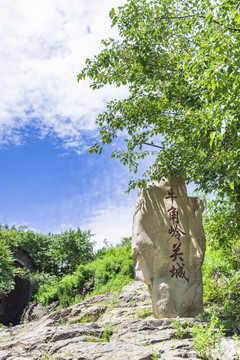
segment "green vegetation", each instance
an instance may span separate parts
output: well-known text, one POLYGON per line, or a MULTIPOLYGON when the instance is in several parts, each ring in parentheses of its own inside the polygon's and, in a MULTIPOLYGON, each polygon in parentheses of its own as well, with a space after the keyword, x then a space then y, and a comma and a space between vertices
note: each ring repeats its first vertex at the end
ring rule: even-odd
MULTIPOLYGON (((149 180, 158 180, 166 176, 182 175, 187 182, 193 181, 204 193, 198 194, 205 203, 205 211, 203 219, 207 242, 207 248, 203 266, 204 300, 205 312, 200 316, 204 323, 191 326, 178 320, 174 322, 176 340, 184 338, 190 328, 196 353, 201 359, 212 360, 216 349, 220 355, 220 339, 226 329, 232 333, 236 349, 235 357, 239 360, 240 308, 240 119, 239 111, 240 89, 240 59, 239 55, 240 27, 239 3, 235 0, 221 0, 217 1, 203 0, 127 0, 124 5, 110 11, 113 26, 118 26, 120 38, 103 40, 104 50, 92 60, 86 59, 86 66, 77 77, 79 81, 87 77, 92 79, 92 89, 98 89, 108 84, 128 85, 129 95, 127 99, 110 101, 107 105, 105 112, 98 117, 97 122, 100 127, 101 141, 92 146, 90 152, 101 154, 104 144, 110 144, 118 136, 125 136, 126 147, 111 153, 137 174, 140 161, 149 155, 154 155, 154 172, 149 170, 139 179, 132 179, 128 188, 145 187, 149 180), (145 145, 153 146, 156 151, 145 151, 145 145), (156 146, 152 141, 161 141, 156 146)), ((27 276, 22 270, 14 267, 13 251, 20 249, 30 255, 38 271, 33 278, 37 288, 33 299, 46 305, 58 299, 62 307, 78 302, 88 296, 121 290, 124 285, 133 280, 133 262, 131 256, 130 238, 124 238, 117 247, 105 247, 94 254, 90 231, 70 230, 57 235, 51 234, 37 234, 24 227, 17 228, 0 225, 0 293, 7 293, 14 288, 14 277, 27 276)), ((100 339, 87 334, 85 341, 109 341, 113 329, 107 328, 100 339)), ((85 315, 78 318, 75 322, 96 322, 96 318, 85 315)), ((137 313, 140 319, 152 314, 147 309, 137 313)), ((119 301, 116 295, 107 305, 112 306, 119 301)), ((51 359, 50 355, 46 353, 40 359, 51 359)), ((159 359, 155 351, 151 359, 159 359)))
POLYGON ((104 331, 100 338, 95 335, 92 335, 86 334, 86 337, 84 337, 83 341, 88 342, 102 342, 100 343, 106 342, 110 342, 110 338, 113 333, 113 331, 111 327, 107 327, 104 331))
POLYGON ((209 311, 216 311, 218 317, 222 319, 225 328, 231 329, 233 333, 236 332, 240 333, 240 251, 240 214, 230 200, 226 198, 222 199, 217 197, 213 200, 205 197, 203 199, 205 203, 204 226, 207 239, 207 248, 205 256, 205 260, 203 266, 204 298, 205 308, 209 307, 209 311))
POLYGON ((152 315, 152 311, 151 310, 143 309, 137 312, 137 317, 140 319, 146 318, 147 317, 151 315, 152 315))
POLYGON ((49 353, 50 352, 46 350, 44 354, 36 359, 39 360, 58 360, 58 355, 53 355, 49 353))
POLYGON ((70 230, 63 232, 60 234, 49 234, 47 235, 37 234, 25 228, 18 230, 18 248, 19 248, 28 253, 35 264, 39 272, 43 272, 55 275, 68 274, 74 271, 75 267, 80 264, 85 264, 93 259, 93 243, 91 240, 91 235, 90 231, 81 231, 79 227, 75 230, 70 230))
POLYGON ((85 265, 80 265, 76 267, 74 274, 64 275, 60 278, 51 276, 44 284, 40 286, 37 294, 35 294, 34 299, 47 305, 52 301, 59 300, 62 306, 66 306, 79 301, 84 297, 84 287, 86 288, 89 282, 92 283, 94 288, 91 288, 90 291, 85 290, 93 295, 110 292, 115 292, 122 289, 122 287, 134 278, 133 263, 131 256, 131 250, 130 239, 125 238, 120 245, 99 252, 95 255, 96 259, 85 265))
POLYGON ((240 358, 240 337, 236 334, 235 333, 233 337, 235 348, 235 354, 236 360, 239 360, 240 358))
POLYGON ((127 0, 124 5, 110 11, 113 26, 117 27, 120 35, 116 40, 111 38, 102 41, 104 49, 92 59, 87 59, 85 68, 81 70, 77 80, 88 78, 92 81, 91 87, 94 91, 108 84, 119 86, 128 85, 128 98, 109 101, 104 112, 98 116, 97 123, 100 127, 100 140, 92 146, 90 152, 101 154, 105 145, 113 143, 117 137, 124 137, 126 146, 113 151, 112 156, 117 158, 132 171, 136 173, 142 159, 150 155, 154 156, 154 172, 149 169, 140 179, 132 178, 128 188, 145 187, 149 180, 158 180, 166 176, 182 175, 187 182, 193 181, 206 194, 215 192, 214 199, 203 197, 205 203, 204 226, 207 239, 207 250, 203 268, 205 319, 211 323, 211 314, 215 312, 222 321, 224 327, 235 333, 240 333, 240 161, 239 153, 240 145, 239 131, 240 127, 239 106, 240 86, 240 58, 238 54, 240 38, 240 17, 236 0, 221 0, 216 2, 208 0, 173 0, 167 1, 149 0, 127 0), (147 151, 145 145, 151 145, 154 151, 147 151))
POLYGON ((193 181, 205 192, 219 191, 223 194, 231 197, 234 203, 239 202, 240 188, 240 176, 239 172, 240 160, 239 114, 240 86, 239 58, 240 25, 239 3, 235 0, 221 0, 217 1, 205 0, 127 0, 124 5, 110 11, 113 26, 117 27, 120 37, 103 40, 104 49, 92 59, 87 59, 85 67, 78 76, 78 81, 88 78, 92 81, 91 88, 95 90, 110 84, 118 86, 128 85, 128 97, 122 100, 116 99, 109 101, 104 112, 98 116, 97 122, 100 127, 100 141, 91 148, 91 152, 101 153, 105 144, 113 143, 117 137, 123 137, 127 145, 120 150, 117 149, 111 154, 136 173, 141 160, 153 152, 145 150, 145 145, 155 141, 157 146, 150 148, 154 150, 156 170, 154 175, 149 169, 141 179, 132 179, 130 187, 144 187, 149 179, 158 179, 169 174, 181 174, 188 182, 193 181))
POLYGON ((119 246, 113 247, 106 247, 93 254, 93 243, 90 239, 91 235, 89 231, 73 230, 66 231, 58 235, 51 234, 47 235, 37 234, 24 227, 19 228, 4 226, 0 226, 0 243, 1 247, 0 262, 0 293, 6 293, 10 291, 14 288, 14 280, 15 276, 29 276, 22 269, 14 267, 14 261, 13 254, 15 250, 20 249, 28 254, 35 264, 37 271, 32 278, 36 285, 36 291, 33 297, 34 300, 48 304, 52 301, 59 300, 63 307, 81 300, 90 292, 92 295, 101 293, 118 291, 126 284, 133 279, 133 262, 131 256, 131 238, 124 238, 119 246))
POLYGON ((14 261, 12 254, 7 244, 1 239, 0 240, 0 246, 1 250, 0 255, 0 293, 7 293, 13 289, 15 284, 14 282, 14 278, 16 275, 16 270, 13 265, 14 261))
POLYGON ((97 320, 92 316, 88 316, 90 315, 86 314, 84 315, 81 317, 80 317, 73 322, 76 323, 87 323, 92 322, 97 320))
POLYGON ((209 360, 213 360, 213 351, 217 348, 220 357, 221 359, 220 339, 224 334, 223 329, 223 325, 219 325, 219 321, 216 317, 215 313, 213 313, 211 318, 211 322, 209 324, 201 325, 195 325, 192 327, 193 345, 197 355, 202 359, 209 360))
POLYGON ((18 228, 5 226, 0 225, 0 245, 1 249, 0 258, 0 293, 7 293, 14 288, 14 280, 15 276, 26 276, 24 270, 19 268, 14 267, 14 261, 13 254, 15 250, 19 249, 28 254, 36 266, 37 272, 35 279, 36 283, 46 282, 47 278, 52 285, 63 274, 69 274, 74 271, 75 267, 80 264, 85 264, 94 259, 93 248, 93 243, 91 239, 90 231, 82 231, 78 228, 77 230, 69 230, 57 235, 51 234, 46 235, 35 233, 25 227, 18 228))
MULTIPOLYGON (((179 320, 175 320, 173 324, 176 331, 174 337, 175 340, 180 340, 186 337, 193 337, 193 346, 195 350, 198 357, 204 360, 213 360, 216 353, 217 352, 219 356, 219 359, 221 359, 221 350, 220 341, 224 334, 224 327, 220 319, 216 316, 215 312, 212 312, 211 319, 203 324, 192 324, 187 321, 182 322, 179 320)), ((237 340, 237 335, 232 338, 237 340)))
POLYGON ((153 352, 153 357, 152 355, 151 360, 160 360, 160 357, 159 359, 158 354, 156 350, 153 352))
POLYGON ((180 340, 183 339, 188 332, 188 327, 190 326, 188 322, 186 320, 183 324, 179 319, 175 319, 173 323, 173 326, 176 331, 174 335, 174 339, 180 340))
POLYGON ((0 250, 1 248, 0 255, 0 293, 6 294, 10 292, 14 288, 15 284, 14 279, 16 276, 23 277, 28 275, 24 269, 18 268, 14 266, 13 252, 17 247, 19 243, 20 238, 19 237, 19 231, 14 227, 10 229, 6 226, 5 227, 0 224, 0 250))
POLYGON ((113 333, 113 331, 112 327, 107 327, 104 331, 102 337, 101 337, 104 342, 108 342, 110 341, 110 337, 113 333))
POLYGON ((76 319, 72 322, 70 323, 85 323, 96 322, 101 316, 104 311, 99 311, 94 314, 90 315, 89 314, 85 314, 81 316, 81 315, 76 319))
MULTIPOLYGON (((214 312, 213 312, 209 321, 202 324, 192 324, 187 321, 182 322, 179 320, 175 320, 173 324, 176 331, 174 335, 174 340, 180 340, 186 337, 193 337, 193 346, 195 350, 198 357, 204 360, 213 360, 216 353, 217 352, 219 356, 219 359, 221 359, 221 350, 220 341, 224 334, 224 327, 219 319, 214 312)), ((237 340, 237 335, 232 338, 237 340)))
POLYGON ((86 342, 102 342, 102 340, 98 337, 94 335, 86 335, 85 337, 84 335, 83 341, 86 342))

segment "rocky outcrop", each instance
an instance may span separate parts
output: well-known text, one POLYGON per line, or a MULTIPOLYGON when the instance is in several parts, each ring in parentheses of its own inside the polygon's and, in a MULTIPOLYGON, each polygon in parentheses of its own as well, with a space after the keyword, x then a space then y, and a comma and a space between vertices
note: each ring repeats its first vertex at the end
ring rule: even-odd
POLYGON ((173 180, 164 179, 159 183, 150 184, 146 189, 139 189, 133 222, 132 252, 135 262, 136 278, 147 284, 152 299, 153 313, 156 318, 173 317, 188 317, 195 316, 203 311, 203 289, 201 269, 205 251, 205 239, 202 220, 203 203, 197 198, 189 197, 183 179, 179 177, 173 180))
MULTIPOLYGON (((23 324, 10 328, 0 327, 0 360, 111 360, 149 360, 158 358, 162 360, 176 360, 181 358, 197 359, 192 344, 191 331, 187 329, 182 340, 175 340, 176 330, 174 324, 175 319, 155 319, 152 314, 151 300, 146 285, 137 281, 125 287, 121 293, 100 295, 89 298, 80 303, 63 309, 55 308, 57 304, 43 312, 43 308, 35 303, 30 312, 26 311, 23 320, 23 324)), ((231 339, 222 338, 222 360, 234 360, 235 348, 231 339)), ((189 318, 188 322, 193 323, 197 320, 189 318)), ((183 323, 185 319, 178 320, 183 323)))

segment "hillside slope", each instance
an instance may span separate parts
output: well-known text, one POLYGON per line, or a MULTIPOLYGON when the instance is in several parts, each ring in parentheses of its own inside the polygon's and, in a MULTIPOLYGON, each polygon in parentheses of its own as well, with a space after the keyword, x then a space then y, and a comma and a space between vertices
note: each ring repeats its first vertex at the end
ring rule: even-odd
MULTIPOLYGON (((176 340, 176 319, 154 319, 151 310, 151 301, 145 285, 136 281, 124 287, 121 293, 99 295, 89 298, 75 305, 59 310, 46 309, 39 304, 33 305, 26 311, 22 324, 11 328, 0 327, 0 360, 44 360, 48 359, 55 360, 131 360, 146 360, 157 359, 166 360, 187 358, 192 359, 198 359, 193 349, 190 329, 186 330, 182 340, 176 340)), ((236 354, 237 350, 236 343, 231 338, 225 337, 221 339, 221 351, 223 360, 230 360, 237 359, 236 354)), ((195 323, 196 319, 187 319, 191 323, 195 323)), ((184 323, 185 319, 180 319, 178 323, 184 323)), ((216 353, 215 358, 220 358, 216 353)))

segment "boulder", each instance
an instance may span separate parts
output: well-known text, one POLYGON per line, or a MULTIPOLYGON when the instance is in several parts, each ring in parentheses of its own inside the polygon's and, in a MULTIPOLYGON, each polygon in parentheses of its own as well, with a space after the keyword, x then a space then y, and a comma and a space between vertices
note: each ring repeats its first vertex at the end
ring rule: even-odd
POLYGON ((153 313, 156 318, 173 317, 192 317, 203 311, 203 288, 201 271, 205 250, 205 237, 202 222, 203 202, 197 198, 188 196, 184 180, 180 177, 173 180, 165 179, 158 183, 156 182, 150 185, 145 189, 139 189, 133 222, 132 255, 135 262, 135 270, 137 279, 147 284, 152 301, 153 313))

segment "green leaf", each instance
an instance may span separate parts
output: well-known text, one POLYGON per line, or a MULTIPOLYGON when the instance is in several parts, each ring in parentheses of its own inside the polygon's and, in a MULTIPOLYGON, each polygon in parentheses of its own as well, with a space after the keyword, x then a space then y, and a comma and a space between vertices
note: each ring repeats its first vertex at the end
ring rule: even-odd
POLYGON ((211 148, 216 135, 216 132, 212 132, 210 135, 210 148, 211 148))
POLYGON ((112 8, 109 13, 110 18, 113 18, 114 17, 116 13, 115 14, 115 10, 116 9, 112 8))
POLYGON ((240 14, 237 14, 235 18, 235 20, 239 25, 240 23, 240 14))
MULTIPOLYGON (((151 139, 158 139, 157 143, 164 146, 157 148, 155 157, 149 159, 149 168, 155 161, 162 164, 159 171, 160 177, 170 173, 182 173, 188 182, 193 181, 204 191, 219 191, 232 197, 234 203, 238 201, 239 191, 236 185, 233 190, 229 185, 233 180, 232 172, 236 173, 240 166, 240 157, 236 150, 239 146, 239 115, 237 111, 240 101, 239 82, 240 78, 239 67, 239 32, 235 30, 240 15, 229 5, 227 0, 220 4, 203 0, 189 0, 187 4, 183 0, 155 1, 128 0, 124 5, 110 11, 110 17, 119 30, 119 36, 116 40, 110 39, 103 42, 105 46, 104 50, 87 62, 86 66, 81 72, 77 80, 89 77, 92 89, 98 89, 106 85, 121 86, 128 85, 128 94, 125 99, 109 101, 104 112, 97 118, 100 128, 100 141, 104 146, 108 143, 116 144, 115 139, 120 135, 128 139, 116 157, 129 167, 129 171, 136 172, 144 157, 142 153, 151 139), (220 126, 225 121, 224 129, 220 126), (176 20, 176 8, 178 17, 176 20)), ((141 185, 142 176, 129 186, 141 185)), ((149 173, 145 181, 151 181, 149 173)), ((96 149, 100 155, 101 150, 96 149)))

